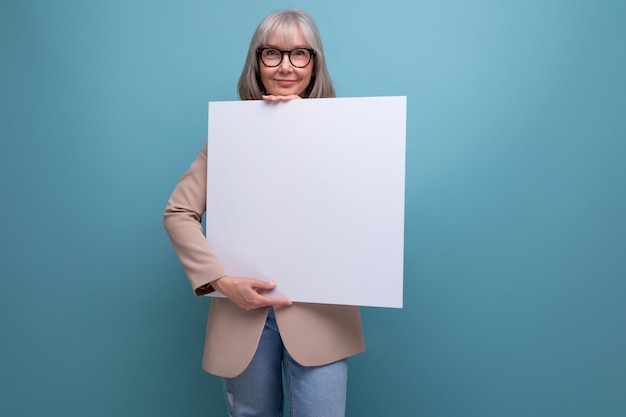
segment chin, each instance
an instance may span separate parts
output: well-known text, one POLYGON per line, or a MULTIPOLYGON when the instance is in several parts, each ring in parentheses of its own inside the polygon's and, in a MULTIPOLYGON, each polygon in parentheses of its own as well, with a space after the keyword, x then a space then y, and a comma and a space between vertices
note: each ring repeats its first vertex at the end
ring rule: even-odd
POLYGON ((289 89, 285 89, 277 88, 267 92, 269 92, 273 95, 287 96, 292 95, 300 95, 304 94, 305 90, 291 88, 289 89))

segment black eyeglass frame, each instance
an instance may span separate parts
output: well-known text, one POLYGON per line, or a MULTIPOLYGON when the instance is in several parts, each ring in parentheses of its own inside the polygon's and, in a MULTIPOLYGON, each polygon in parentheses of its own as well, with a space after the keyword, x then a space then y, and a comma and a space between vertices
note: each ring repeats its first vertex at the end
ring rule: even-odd
POLYGON ((308 66, 311 62, 312 58, 316 55, 316 51, 311 48, 296 48, 292 50, 281 50, 276 48, 270 47, 257 48, 257 56, 266 67, 273 68, 280 66, 284 58, 284 55, 287 54, 290 63, 293 67, 298 68, 304 68, 308 66), (305 50, 310 53, 309 60, 306 65, 302 66, 298 66, 294 64, 291 58, 291 53, 298 50, 305 50), (275 50, 280 52, 281 56, 280 61, 275 65, 270 65, 266 64, 262 57, 262 52, 266 50, 275 50))

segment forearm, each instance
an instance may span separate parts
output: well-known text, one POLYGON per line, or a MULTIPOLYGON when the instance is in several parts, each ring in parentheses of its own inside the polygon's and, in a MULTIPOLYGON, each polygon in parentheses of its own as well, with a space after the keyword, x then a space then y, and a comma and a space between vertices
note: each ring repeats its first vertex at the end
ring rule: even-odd
POLYGON ((216 256, 212 253, 204 236, 201 223, 188 213, 171 211, 165 210, 164 217, 164 225, 177 255, 182 264, 184 269, 196 295, 202 295, 213 291, 212 287, 206 287, 206 285, 226 275, 224 270, 216 256))

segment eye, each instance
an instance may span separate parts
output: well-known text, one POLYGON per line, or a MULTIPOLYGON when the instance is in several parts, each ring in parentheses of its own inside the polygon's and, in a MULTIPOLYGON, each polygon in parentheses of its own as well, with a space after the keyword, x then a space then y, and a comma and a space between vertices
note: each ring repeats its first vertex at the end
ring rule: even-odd
POLYGON ((297 49, 293 51, 292 52, 292 56, 297 57, 307 57, 309 52, 305 49, 297 49))
POLYGON ((280 51, 279 51, 275 49, 267 49, 263 51, 264 55, 265 56, 271 58, 275 57, 280 56, 280 51))

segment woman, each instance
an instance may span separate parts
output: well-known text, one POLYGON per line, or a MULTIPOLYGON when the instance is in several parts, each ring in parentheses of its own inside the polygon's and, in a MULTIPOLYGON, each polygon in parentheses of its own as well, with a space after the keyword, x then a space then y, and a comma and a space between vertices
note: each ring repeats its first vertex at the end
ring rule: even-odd
MULTIPOLYGON (((284 370, 291 403, 291 416, 296 417, 332 417, 345 415, 347 371, 347 357, 365 351, 358 307, 301 303, 293 303, 286 299, 269 297, 265 293, 275 287, 273 283, 249 277, 229 276, 212 253, 203 234, 201 218, 206 208, 206 187, 207 149, 206 144, 194 162, 178 183, 168 202, 164 215, 164 225, 197 296, 216 290, 227 297, 211 299, 202 367, 208 372, 222 377, 229 416, 281 416, 283 399, 282 376, 284 370)), ((244 100, 261 99, 271 103, 303 98, 334 98, 334 89, 326 67, 321 40, 315 23, 303 10, 294 9, 271 13, 258 26, 253 36, 238 87, 239 97, 244 100)))

